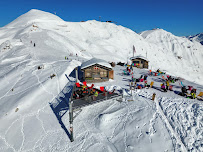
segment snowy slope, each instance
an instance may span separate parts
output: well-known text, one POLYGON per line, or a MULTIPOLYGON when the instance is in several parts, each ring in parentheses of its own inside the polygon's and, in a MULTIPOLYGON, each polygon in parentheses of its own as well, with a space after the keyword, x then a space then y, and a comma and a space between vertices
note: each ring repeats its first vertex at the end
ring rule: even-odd
POLYGON ((150 63, 155 66, 159 65, 160 69, 165 70, 173 75, 179 76, 188 80, 203 84, 202 76, 203 74, 203 67, 202 69, 203 61, 203 49, 202 45, 197 42, 192 42, 185 38, 179 37, 176 36, 162 29, 154 29, 156 30, 145 31, 140 34, 148 42, 152 45, 154 46, 151 47, 154 53, 156 49, 158 49, 155 55, 156 57, 150 55, 148 56, 149 60, 153 62, 154 63, 150 63))
MULTIPOLYGON (((148 89, 133 92, 133 101, 127 101, 128 96, 125 97, 126 101, 121 103, 111 100, 84 108, 74 121, 74 136, 75 140, 72 144, 67 135, 56 118, 49 104, 57 99, 62 101, 63 97, 57 98, 60 93, 67 90, 66 85, 70 80, 66 78, 65 74, 69 75, 75 67, 79 65, 84 61, 93 57, 104 59, 107 61, 122 61, 126 62, 128 58, 132 56, 132 46, 135 45, 136 49, 136 54, 145 56, 146 52, 152 69, 160 68, 170 74, 176 75, 200 83, 197 84, 183 80, 183 84, 192 85, 200 92, 203 88, 200 84, 202 80, 201 74, 202 69, 197 67, 202 65, 202 54, 189 56, 195 47, 197 52, 203 51, 201 45, 175 36, 163 30, 158 33, 150 32, 143 37, 126 28, 114 24, 91 21, 76 23, 66 22, 52 14, 37 10, 31 10, 4 27, 0 28, 0 143, 0 151, 94 151, 141 151, 186 151, 185 149, 193 151, 202 151, 202 111, 203 107, 202 102, 195 100, 185 99, 177 95, 172 92, 164 93, 154 89, 148 89), (151 101, 151 96, 155 91, 157 95, 156 103, 151 101), (149 36, 154 33, 157 38, 154 42, 149 36), (176 57, 185 52, 181 60, 176 57), (173 44, 177 49, 170 49, 173 44), (169 58, 169 61, 160 58, 169 58), (198 72, 192 71, 195 67, 198 72), (66 55, 69 60, 64 60, 66 55), (172 39, 175 43, 169 43, 172 39), (176 46, 176 42, 182 44, 176 46), (186 48, 189 44, 192 48, 186 48), (160 37, 166 34, 165 38, 160 37), (187 59, 189 63, 185 63, 187 59), (188 64, 189 68, 185 68, 188 64)), ((95 85, 97 87, 106 85, 108 89, 112 89, 115 85, 117 89, 129 89, 129 82, 130 76, 122 76, 123 67, 115 66, 115 80, 95 85)), ((134 77, 138 77, 143 74, 148 72, 145 70, 135 69, 134 77)), ((68 112, 62 118, 63 122, 67 129, 69 128, 68 112)), ((160 78, 152 77, 149 81, 155 81, 155 86, 160 86, 160 78)), ((180 87, 177 82, 175 88, 180 92, 180 87)))
POLYGON ((203 68, 200 67, 203 65, 203 47, 199 44, 195 42, 191 42, 185 38, 177 37, 163 30, 158 30, 146 31, 139 35, 127 28, 110 23, 104 23, 95 21, 79 22, 81 23, 66 22, 52 14, 37 10, 32 10, 21 16, 6 26, 0 29, 0 34, 1 38, 0 42, 4 47, 4 43, 7 39, 11 46, 17 44, 19 40, 23 41, 29 39, 29 40, 33 39, 28 35, 32 32, 34 40, 40 49, 46 46, 54 50, 43 54, 62 58, 70 53, 79 55, 80 57, 90 58, 94 56, 100 58, 107 60, 105 61, 127 62, 129 58, 133 56, 132 47, 134 45, 136 49, 136 55, 148 56, 147 57, 150 61, 150 65, 149 67, 155 70, 159 68, 177 76, 203 84, 201 76, 203 73, 203 68))

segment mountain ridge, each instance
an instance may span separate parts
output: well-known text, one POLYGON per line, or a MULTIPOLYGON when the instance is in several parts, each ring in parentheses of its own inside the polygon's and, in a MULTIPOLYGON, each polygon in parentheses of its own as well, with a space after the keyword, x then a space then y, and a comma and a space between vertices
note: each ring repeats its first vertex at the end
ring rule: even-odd
MULTIPOLYGON (((83 22, 67 22, 53 14, 33 9, 27 13, 24 14, 6 26, 0 29, 0 33, 7 33, 1 37, 0 44, 8 40, 9 40, 11 44, 18 39, 21 41, 27 41, 23 44, 29 44, 28 39, 31 41, 33 35, 38 44, 43 47, 48 47, 51 51, 46 53, 47 56, 52 58, 57 57, 58 59, 71 54, 76 54, 82 57, 89 59, 93 57, 104 59, 109 62, 127 62, 133 55, 133 44, 136 49, 136 55, 141 55, 147 57, 150 62, 149 68, 153 70, 160 69, 165 71, 173 75, 176 75, 189 80, 194 80, 197 82, 203 83, 200 77, 203 71, 200 67, 203 63, 203 47, 199 44, 174 35, 173 34, 162 29, 151 30, 142 32, 140 35, 125 27, 116 25, 113 23, 99 22, 94 20, 83 22), (58 53, 58 57, 54 55, 58 53), (191 72, 191 76, 187 74, 191 72), (164 66, 169 65, 171 66, 164 66)), ((44 51, 40 48, 35 52, 40 56, 39 52, 44 51)))

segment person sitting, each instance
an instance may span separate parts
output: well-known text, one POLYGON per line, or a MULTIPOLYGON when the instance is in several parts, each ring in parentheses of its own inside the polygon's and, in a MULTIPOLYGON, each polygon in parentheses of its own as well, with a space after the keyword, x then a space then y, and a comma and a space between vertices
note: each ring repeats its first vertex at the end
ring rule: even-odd
POLYGON ((170 91, 173 91, 173 85, 170 85, 169 88, 170 91))
POLYGON ((188 86, 188 89, 187 90, 191 91, 193 87, 192 86, 188 86))
POLYGON ((83 96, 85 96, 89 95, 89 92, 87 88, 83 88, 82 92, 83 96))
POLYGON ((152 70, 149 70, 149 71, 148 75, 152 76, 152 70))
POLYGON ((98 90, 97 92, 94 88, 93 91, 94 91, 93 98, 94 102, 98 96, 99 92, 98 94, 98 90))
POLYGON ((151 86, 149 85, 148 85, 147 81, 143 82, 145 83, 144 86, 144 87, 149 88, 151 86))
POLYGON ((82 90, 85 90, 87 87, 87 85, 82 85, 82 90))
POLYGON ((165 84, 163 84, 165 83, 161 84, 161 89, 165 92, 167 92, 165 84))
POLYGON ((182 96, 187 96, 187 90, 185 86, 184 85, 181 89, 182 92, 181 93, 182 96))
POLYGON ((192 89, 190 95, 191 93, 191 98, 194 99, 196 98, 196 89, 192 88, 194 89, 192 89))
POLYGON ((73 96, 74 99, 79 99, 79 96, 76 91, 74 91, 73 96))
POLYGON ((166 79, 166 90, 170 89, 169 88, 169 81, 170 80, 166 79))
POLYGON ((95 94, 93 93, 95 92, 94 89, 91 89, 89 96, 90 94, 90 96, 95 94))
POLYGON ((82 98, 83 97, 82 93, 83 93, 81 89, 77 90, 76 92, 79 96, 79 98, 82 98))
POLYGON ((142 87, 143 86, 139 85, 138 84, 137 89, 142 89, 142 87))
POLYGON ((144 80, 147 80, 147 75, 145 75, 144 78, 144 80))
POLYGON ((171 83, 172 80, 172 77, 170 76, 169 75, 168 79, 171 83))

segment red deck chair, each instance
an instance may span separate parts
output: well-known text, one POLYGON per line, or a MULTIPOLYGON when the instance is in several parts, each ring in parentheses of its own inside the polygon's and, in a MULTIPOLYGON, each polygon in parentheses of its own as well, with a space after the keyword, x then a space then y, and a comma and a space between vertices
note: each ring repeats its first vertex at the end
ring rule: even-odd
POLYGON ((93 83, 90 87, 87 88, 91 89, 95 86, 94 85, 93 83))
POLYGON ((100 90, 101 92, 102 90, 103 96, 107 96, 107 91, 106 91, 104 86, 102 86, 101 88, 100 86, 100 90))
POLYGON ((85 81, 84 80, 83 85, 87 86, 87 82, 85 81))
POLYGON ((101 89, 100 90, 103 92, 105 92, 105 87, 103 86, 99 88, 101 89))
POLYGON ((173 90, 173 86, 171 84, 169 87, 170 92, 171 91, 173 90))
POLYGON ((113 94, 115 91, 115 90, 114 88, 112 92, 109 92, 109 94, 113 94))
POLYGON ((79 83, 77 81, 76 85, 77 87, 81 87, 79 83))

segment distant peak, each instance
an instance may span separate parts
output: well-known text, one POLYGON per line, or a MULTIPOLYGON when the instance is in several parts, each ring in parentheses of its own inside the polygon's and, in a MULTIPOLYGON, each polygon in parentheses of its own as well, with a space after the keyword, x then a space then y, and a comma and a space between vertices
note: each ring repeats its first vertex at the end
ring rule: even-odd
POLYGON ((36 22, 35 21, 39 22, 54 21, 54 22, 59 21, 64 21, 61 18, 51 13, 43 11, 36 9, 31 9, 31 10, 24 14, 19 17, 7 25, 7 27, 15 27, 24 26, 32 22, 36 22))

